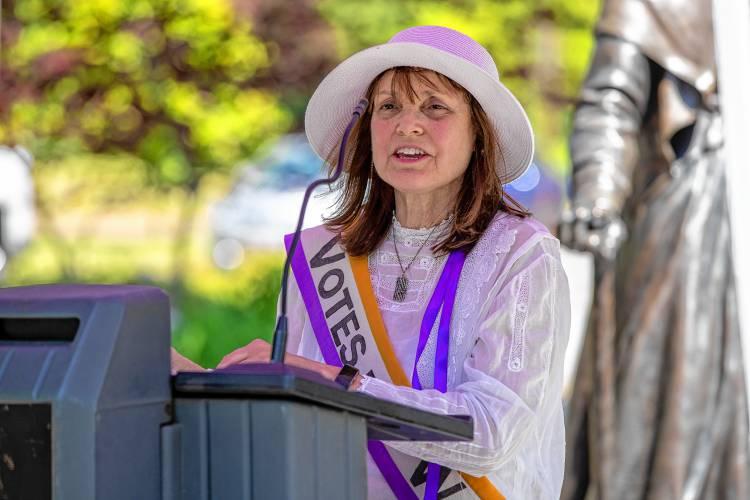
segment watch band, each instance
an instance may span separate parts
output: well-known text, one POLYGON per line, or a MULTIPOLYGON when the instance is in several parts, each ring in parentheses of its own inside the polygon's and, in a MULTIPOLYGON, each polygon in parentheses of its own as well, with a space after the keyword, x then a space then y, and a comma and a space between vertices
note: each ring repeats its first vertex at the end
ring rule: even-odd
POLYGON ((335 379, 335 382, 340 385, 345 389, 348 390, 351 386, 355 378, 359 373, 359 369, 351 365, 345 364, 341 369, 335 379))

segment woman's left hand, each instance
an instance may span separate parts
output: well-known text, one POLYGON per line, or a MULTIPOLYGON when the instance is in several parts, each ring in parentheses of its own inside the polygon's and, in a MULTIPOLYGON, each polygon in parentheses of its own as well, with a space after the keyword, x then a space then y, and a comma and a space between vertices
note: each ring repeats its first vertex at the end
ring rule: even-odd
MULTIPOLYGON (((223 358, 216 368, 219 369, 236 364, 259 363, 266 363, 270 362, 271 350, 271 345, 267 342, 260 339, 255 339, 249 344, 234 351, 223 358)), ((341 368, 314 361, 300 356, 287 353, 285 357, 285 363, 294 366, 316 372, 331 381, 335 380, 341 368)))

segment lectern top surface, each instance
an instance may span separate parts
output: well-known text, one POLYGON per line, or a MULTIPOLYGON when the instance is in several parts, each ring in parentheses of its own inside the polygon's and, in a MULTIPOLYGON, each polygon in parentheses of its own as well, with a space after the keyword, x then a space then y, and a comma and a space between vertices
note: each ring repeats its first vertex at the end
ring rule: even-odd
POLYGON ((95 285, 73 284, 48 284, 17 287, 0 288, 0 300, 29 301, 41 301, 91 300, 114 299, 147 295, 156 295, 165 296, 164 292, 157 287, 137 285, 95 285))
POLYGON ((206 372, 184 372, 177 375, 173 382, 175 397, 213 399, 217 398, 268 399, 294 400, 341 410, 361 415, 368 420, 368 438, 382 440, 441 441, 465 441, 473 439, 473 423, 470 417, 442 415, 379 399, 360 393, 346 391, 316 373, 286 365, 268 364, 253 364, 222 371, 206 372))

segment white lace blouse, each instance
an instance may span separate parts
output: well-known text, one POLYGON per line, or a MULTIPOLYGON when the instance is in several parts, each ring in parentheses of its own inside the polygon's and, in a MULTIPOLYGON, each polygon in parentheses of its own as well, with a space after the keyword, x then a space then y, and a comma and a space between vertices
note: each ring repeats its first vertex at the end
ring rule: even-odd
MULTIPOLYGON (((387 443, 393 448, 410 455, 477 476, 487 476, 508 499, 558 499, 562 483, 565 447, 562 402, 563 360, 569 332, 570 312, 568 283, 559 256, 559 242, 534 218, 523 219, 499 213, 472 251, 468 254, 459 283, 451 326, 447 393, 431 389, 417 390, 366 377, 359 390, 370 395, 438 413, 472 415, 475 427, 473 442, 435 442, 387 443)), ((368 258, 371 280, 387 330, 397 356, 407 374, 412 372, 422 316, 447 257, 434 257, 428 241, 408 271, 409 287, 404 303, 392 300, 395 283, 400 271, 391 234, 368 258)), ((294 279, 289 280, 289 351, 322 362, 322 357, 294 279)), ((394 236, 402 262, 406 267, 432 229, 403 229, 394 218, 394 236)), ((432 387, 436 324, 417 368, 424 388, 432 387)), ((394 498, 373 461, 368 456, 368 498, 394 498)), ((447 220, 433 232, 431 240, 437 240, 448 228, 447 220)), ((464 497, 466 490, 450 496, 451 500, 464 497)))

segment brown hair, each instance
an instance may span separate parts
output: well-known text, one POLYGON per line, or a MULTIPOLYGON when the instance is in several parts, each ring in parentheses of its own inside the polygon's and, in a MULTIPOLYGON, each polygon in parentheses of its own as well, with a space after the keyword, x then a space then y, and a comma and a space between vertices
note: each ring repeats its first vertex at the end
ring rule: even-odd
MULTIPOLYGON (((379 81, 387 71, 393 71, 392 90, 398 89, 414 100, 417 94, 413 83, 414 77, 429 86, 435 87, 423 72, 432 70, 409 67, 396 67, 379 74, 369 86, 366 96, 370 105, 353 129, 345 154, 345 173, 339 182, 340 186, 337 208, 332 216, 326 219, 325 225, 340 235, 341 243, 350 255, 358 256, 370 254, 387 235, 391 224, 395 203, 393 188, 380 179, 372 165, 370 126, 373 106, 373 95, 379 81)), ((475 147, 455 203, 451 231, 431 249, 439 255, 457 249, 468 251, 475 245, 498 211, 502 211, 521 217, 530 215, 528 211, 505 192, 495 171, 496 151, 502 152, 497 138, 486 114, 475 98, 460 85, 440 73, 434 73, 444 85, 461 93, 469 102, 472 122, 476 133, 475 147)), ((332 171, 336 163, 337 151, 332 151, 327 163, 332 171)))

